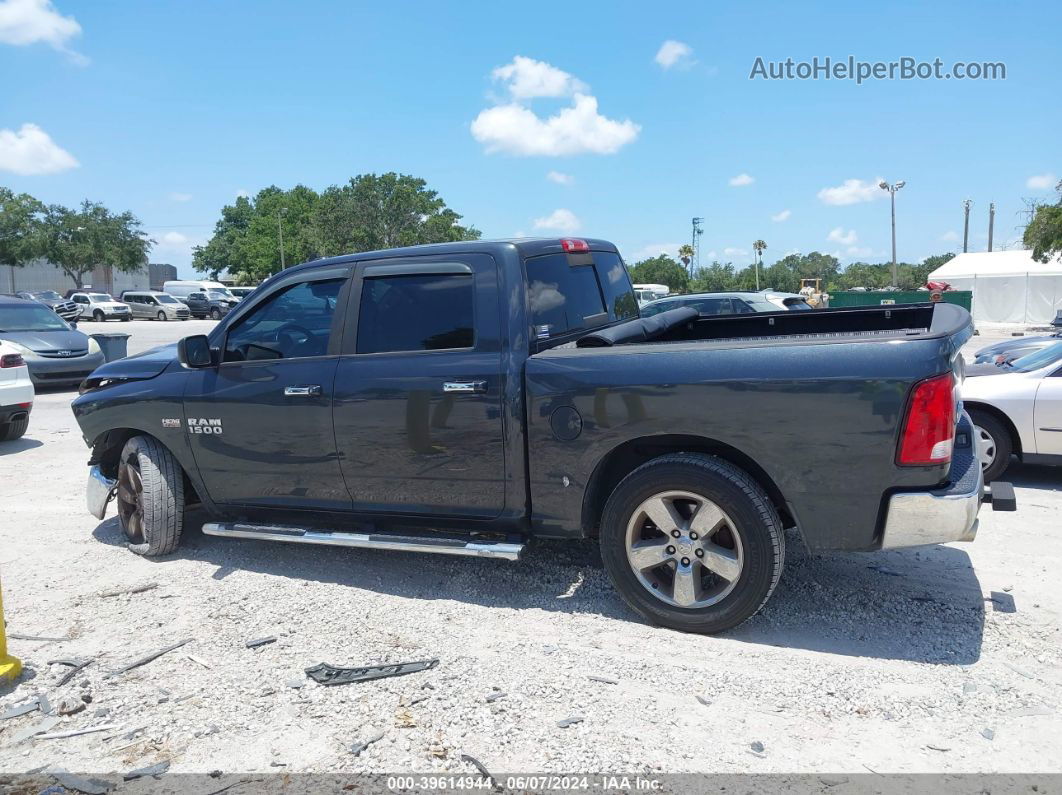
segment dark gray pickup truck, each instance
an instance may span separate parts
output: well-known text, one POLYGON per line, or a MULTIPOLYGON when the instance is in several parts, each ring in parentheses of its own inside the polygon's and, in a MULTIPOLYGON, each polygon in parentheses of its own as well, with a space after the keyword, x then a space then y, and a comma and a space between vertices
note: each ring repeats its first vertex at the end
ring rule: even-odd
MULTIPOLYGON (((812 550, 868 550, 973 539, 985 493, 970 424, 961 407, 962 345, 973 333, 970 314, 950 304, 699 318, 689 307, 641 319, 624 264, 614 245, 601 240, 535 239, 430 245, 349 255, 293 267, 270 278, 209 334, 102 366, 85 381, 72 407, 91 451, 88 508, 101 519, 115 493, 119 520, 134 553, 171 554, 179 543, 186 503, 199 502, 211 516, 203 531, 215 536, 516 559, 531 539, 599 537, 602 557, 616 588, 633 608, 654 623, 697 632, 721 631, 753 615, 767 600, 782 574, 786 528, 795 528, 812 550)), ((1011 489, 995 483, 995 508, 1014 509, 1011 489)))

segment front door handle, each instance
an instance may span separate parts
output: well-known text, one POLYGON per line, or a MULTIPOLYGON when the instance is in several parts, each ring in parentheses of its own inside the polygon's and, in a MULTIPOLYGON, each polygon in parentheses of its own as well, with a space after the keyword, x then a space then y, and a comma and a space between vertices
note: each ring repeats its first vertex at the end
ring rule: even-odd
POLYGON ((485 393, 487 390, 487 382, 479 379, 474 381, 456 381, 444 382, 443 387, 444 393, 485 393))
POLYGON ((295 385, 284 388, 284 396, 319 397, 322 393, 322 387, 319 385, 295 385))

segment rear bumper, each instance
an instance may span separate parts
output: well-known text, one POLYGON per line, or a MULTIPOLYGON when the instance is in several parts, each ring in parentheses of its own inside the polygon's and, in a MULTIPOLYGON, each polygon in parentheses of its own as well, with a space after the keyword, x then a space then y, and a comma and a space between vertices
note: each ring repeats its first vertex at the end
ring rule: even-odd
MULTIPOLYGON (((976 448, 976 438, 968 415, 964 414, 960 420, 948 483, 941 488, 925 491, 895 493, 889 498, 881 548, 898 548, 943 543, 974 541, 978 527, 978 513, 986 495, 981 465, 976 448)), ((1010 510, 1014 508, 994 505, 996 509, 1010 510)))
POLYGON ((106 477, 98 465, 90 468, 86 489, 86 501, 89 512, 98 519, 103 519, 109 502, 117 486, 117 481, 106 477))

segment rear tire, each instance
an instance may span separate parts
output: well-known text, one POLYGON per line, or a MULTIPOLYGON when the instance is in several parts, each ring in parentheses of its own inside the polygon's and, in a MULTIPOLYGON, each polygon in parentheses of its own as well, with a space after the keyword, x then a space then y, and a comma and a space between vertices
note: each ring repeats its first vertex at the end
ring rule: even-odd
POLYGON ((1013 442, 1009 431, 1003 423, 991 414, 974 409, 969 412, 975 427, 974 432, 978 437, 978 449, 980 454, 984 481, 988 483, 998 479, 1008 468, 1013 450, 1013 442))
POLYGON ((688 632, 717 633, 738 625, 762 609, 779 581, 784 562, 784 534, 780 518, 765 492, 742 470, 719 458, 702 454, 680 453, 654 458, 624 478, 609 498, 602 517, 600 539, 602 559, 614 585, 631 608, 654 624, 688 632), (664 528, 652 519, 655 514, 664 528))
POLYGON ((0 441, 13 441, 22 437, 28 429, 29 415, 21 419, 12 421, 4 424, 0 424, 0 441))
POLYGON ((93 320, 97 322, 105 322, 105 316, 101 310, 95 310, 92 315, 93 320))
POLYGON ((128 548, 136 554, 153 557, 172 553, 178 546, 183 525, 184 502, 183 471, 173 455, 157 440, 148 436, 136 436, 127 441, 121 453, 118 474, 118 513, 119 523, 128 540, 128 548))
POLYGON ((213 308, 210 312, 210 317, 214 320, 220 320, 222 316, 221 312, 218 308, 213 308))
POLYGON ((162 321, 166 321, 167 317, 164 311, 160 311, 157 315, 157 320, 162 321))

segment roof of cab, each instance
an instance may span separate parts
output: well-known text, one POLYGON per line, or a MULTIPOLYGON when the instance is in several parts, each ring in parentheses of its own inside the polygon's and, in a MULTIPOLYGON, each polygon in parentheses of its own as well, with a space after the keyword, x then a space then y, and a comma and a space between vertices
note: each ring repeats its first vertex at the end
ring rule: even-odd
MULTIPOLYGON (((523 258, 554 253, 563 253, 561 240, 573 238, 552 237, 548 238, 519 238, 493 239, 426 244, 346 254, 310 261, 287 269, 285 273, 364 260, 435 255, 460 252, 493 253, 514 248, 523 258)), ((586 242, 592 251, 619 252, 614 244, 606 240, 580 237, 576 239, 586 242)))

